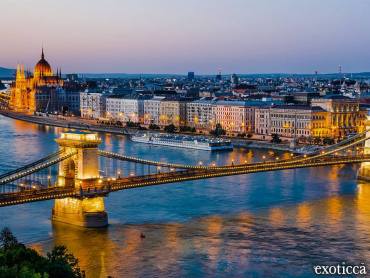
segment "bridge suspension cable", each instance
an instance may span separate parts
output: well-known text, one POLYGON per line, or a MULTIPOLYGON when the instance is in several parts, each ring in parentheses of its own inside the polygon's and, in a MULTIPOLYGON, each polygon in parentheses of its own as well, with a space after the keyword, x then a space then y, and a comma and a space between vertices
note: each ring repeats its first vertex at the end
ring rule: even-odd
POLYGON ((24 166, 20 168, 1 175, 0 180, 0 185, 3 185, 24 177, 28 175, 32 174, 40 170, 47 168, 64 160, 76 154, 76 152, 72 152, 64 153, 64 151, 59 151, 57 152, 49 155, 37 161, 24 166))
POLYGON ((298 164, 276 165, 265 165, 265 167, 254 169, 228 169, 211 171, 203 170, 187 170, 157 175, 151 175, 139 177, 116 180, 112 181, 110 185, 110 192, 134 188, 163 184, 173 183, 192 180, 213 178, 225 176, 249 174, 253 173, 293 169, 300 168, 317 167, 341 164, 358 163, 370 161, 370 156, 363 156, 361 157, 344 157, 337 159, 327 159, 320 161, 310 161, 298 164))
POLYGON ((45 161, 53 158, 57 156, 63 152, 64 151, 60 150, 38 160, 26 165, 12 171, 10 171, 1 175, 0 176, 0 180, 6 177, 11 175, 28 168, 32 167, 45 161))
POLYGON ((257 168, 261 165, 273 165, 282 164, 280 165, 303 162, 316 159, 325 156, 327 156, 346 149, 370 139, 370 138, 362 137, 367 133, 365 131, 356 135, 346 139, 334 145, 329 146, 317 152, 314 152, 310 154, 302 155, 297 156, 291 159, 287 159, 278 161, 264 162, 260 162, 249 164, 228 165, 220 166, 212 166, 190 165, 162 162, 155 161, 143 159, 111 152, 99 150, 99 155, 109 158, 111 158, 138 163, 151 165, 158 166, 168 167, 180 169, 206 169, 221 170, 231 168, 257 168), (351 144, 345 145, 350 142, 352 142, 351 144))
POLYGON ((138 163, 151 165, 158 166, 168 167, 180 169, 206 169, 211 167, 203 166, 198 166, 181 164, 171 163, 161 162, 143 159, 138 158, 130 156, 126 156, 121 154, 111 152, 100 150, 98 152, 99 155, 104 157, 117 159, 120 160, 138 163))

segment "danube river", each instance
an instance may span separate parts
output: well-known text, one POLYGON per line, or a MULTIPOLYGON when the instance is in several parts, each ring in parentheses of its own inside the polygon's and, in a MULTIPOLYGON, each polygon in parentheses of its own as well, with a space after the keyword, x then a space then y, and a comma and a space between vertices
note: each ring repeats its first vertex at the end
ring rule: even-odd
MULTIPOLYGON (((307 169, 289 170, 195 181, 142 188, 113 193, 106 198, 106 209, 109 215, 109 228, 96 230, 82 229, 62 224, 52 225, 50 217, 53 200, 4 208, 0 208, 1 227, 8 226, 21 241, 45 254, 54 244, 66 245, 73 254, 79 258, 81 267, 86 271, 88 277, 173 277, 313 277, 313 265, 329 265, 341 263, 370 265, 370 185, 358 183, 356 179, 357 166, 337 166, 307 169), (145 239, 140 238, 141 233, 145 234, 145 239)), ((53 141, 63 129, 29 124, 0 116, 0 174, 14 169, 56 150, 58 145, 53 141)), ((127 137, 101 134, 104 149, 149 159, 192 164, 203 163, 231 164, 231 162, 258 161, 263 155, 284 157, 290 154, 275 154, 260 150, 235 149, 231 152, 212 153, 204 151, 159 147, 130 142, 127 137)))

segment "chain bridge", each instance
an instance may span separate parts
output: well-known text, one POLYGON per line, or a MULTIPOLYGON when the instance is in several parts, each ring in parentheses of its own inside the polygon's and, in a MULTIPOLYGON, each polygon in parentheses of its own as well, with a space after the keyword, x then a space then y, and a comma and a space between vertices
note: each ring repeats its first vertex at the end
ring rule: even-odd
POLYGON ((60 147, 58 151, 13 171, 0 175, 0 207, 54 199, 55 203, 52 212, 52 220, 85 227, 100 227, 108 225, 108 218, 104 205, 104 198, 113 192, 141 187, 182 182, 191 180, 215 178, 224 176, 241 175, 262 172, 311 167, 318 167, 331 165, 361 163, 358 175, 360 179, 370 180, 370 123, 366 131, 348 138, 336 144, 309 154, 292 156, 288 159, 281 159, 277 157, 270 161, 263 158, 261 162, 225 165, 190 165, 148 160, 98 149, 101 141, 97 133, 71 132, 64 132, 56 141, 60 147))

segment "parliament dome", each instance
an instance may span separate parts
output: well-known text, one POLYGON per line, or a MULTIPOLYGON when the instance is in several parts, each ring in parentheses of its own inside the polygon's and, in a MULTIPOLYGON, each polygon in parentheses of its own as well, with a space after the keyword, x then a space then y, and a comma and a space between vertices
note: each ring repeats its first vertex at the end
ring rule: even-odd
POLYGON ((53 74, 52 71, 50 64, 45 60, 43 49, 42 50, 41 58, 35 66, 34 71, 34 75, 35 77, 42 76, 50 76, 53 74))

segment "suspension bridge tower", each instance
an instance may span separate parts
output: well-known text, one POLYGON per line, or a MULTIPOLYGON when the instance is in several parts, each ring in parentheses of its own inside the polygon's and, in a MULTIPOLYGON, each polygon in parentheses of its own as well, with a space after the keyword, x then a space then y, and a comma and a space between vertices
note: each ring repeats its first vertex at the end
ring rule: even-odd
MULTIPOLYGON (((362 162, 361 166, 358 173, 358 178, 362 180, 369 181, 370 181, 370 162, 362 162)), ((369 140, 365 141, 364 148, 364 155, 370 155, 370 119, 370 115, 367 115, 367 118, 365 122, 366 133, 365 137, 369 139, 369 140)))
MULTIPOLYGON (((83 192, 89 188, 96 188, 99 184, 100 179, 99 172, 98 149, 101 140, 96 133, 72 132, 61 133, 61 137, 55 140, 59 145, 60 149, 65 152, 73 153, 73 155, 59 164, 59 169, 57 186, 67 186, 74 187, 77 192, 83 192)), ((104 204, 104 197, 91 195, 85 196, 83 195, 79 198, 67 198, 55 200, 54 207, 52 213, 52 220, 89 228, 98 227, 105 227, 108 223, 108 219, 104 204)))

